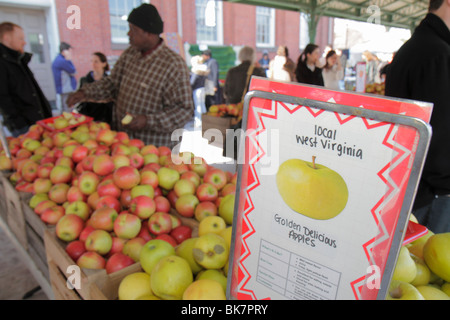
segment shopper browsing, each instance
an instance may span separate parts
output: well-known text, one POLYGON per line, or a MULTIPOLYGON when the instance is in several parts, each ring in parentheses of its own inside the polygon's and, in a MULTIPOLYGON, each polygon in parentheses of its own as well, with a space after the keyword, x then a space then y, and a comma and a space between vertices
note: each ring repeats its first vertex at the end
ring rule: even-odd
POLYGON ((119 131, 124 131, 134 138, 141 139, 144 143, 159 146, 174 146, 177 142, 171 140, 172 131, 182 127, 191 120, 194 110, 190 80, 190 72, 183 58, 166 46, 160 36, 163 31, 163 22, 155 6, 148 4, 144 4, 132 10, 128 18, 130 29, 128 33, 131 46, 123 52, 112 70, 111 75, 91 84, 87 84, 69 97, 68 102, 70 106, 82 101, 115 101, 115 106, 113 112, 113 128, 119 131), (120 122, 129 113, 133 118, 130 124, 125 125, 120 122))
POLYGON ((334 50, 329 50, 326 56, 326 62, 322 70, 322 75, 324 82, 324 87, 331 89, 336 90, 340 89, 339 83, 342 79, 344 75, 343 69, 340 62, 340 58, 334 50))
POLYGON ((308 44, 298 59, 297 66, 295 71, 296 77, 298 82, 303 83, 315 85, 323 86, 324 84, 322 73, 322 69, 317 66, 320 57, 319 46, 314 44, 308 44))
POLYGON ((435 233, 450 232, 450 131, 448 127, 450 122, 450 0, 431 0, 429 6, 429 12, 416 29, 411 37, 397 52, 387 71, 385 94, 389 96, 430 102, 434 104, 430 123, 433 131, 430 145, 413 208, 413 212, 420 223, 426 226, 435 233))
POLYGON ((72 46, 65 42, 60 43, 60 53, 57 55, 52 64, 52 70, 57 94, 59 95, 61 104, 60 108, 61 113, 70 111, 67 105, 66 101, 69 94, 75 91, 77 86, 77 82, 75 77, 76 69, 72 61, 72 46))

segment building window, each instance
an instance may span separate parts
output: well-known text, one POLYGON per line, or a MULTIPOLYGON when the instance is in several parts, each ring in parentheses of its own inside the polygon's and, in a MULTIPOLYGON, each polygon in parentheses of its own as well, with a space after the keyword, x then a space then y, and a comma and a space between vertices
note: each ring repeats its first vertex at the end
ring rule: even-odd
POLYGON ((300 33, 299 46, 302 51, 310 42, 309 35, 309 26, 308 22, 309 16, 305 13, 301 12, 303 13, 300 13, 300 30, 299 35, 300 33))
POLYGON ((259 47, 274 47, 275 43, 275 9, 271 8, 257 6, 256 9, 256 45, 259 47))
POLYGON ((129 40, 127 34, 129 30, 127 19, 128 15, 132 10, 133 8, 137 7, 143 3, 148 3, 148 1, 138 0, 109 0, 110 23, 111 25, 111 37, 112 43, 123 44, 127 44, 129 40))
POLYGON ((222 6, 222 2, 214 0, 195 0, 196 8, 196 22, 197 42, 200 44, 223 45, 223 29, 222 6))

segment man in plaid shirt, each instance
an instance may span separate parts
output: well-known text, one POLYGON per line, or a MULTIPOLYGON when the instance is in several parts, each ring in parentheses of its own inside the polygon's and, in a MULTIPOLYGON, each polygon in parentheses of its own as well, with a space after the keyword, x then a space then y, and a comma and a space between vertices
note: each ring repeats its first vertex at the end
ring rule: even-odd
POLYGON ((182 128, 192 119, 194 108, 190 83, 190 72, 185 62, 180 56, 165 45, 159 35, 163 32, 163 23, 156 8, 150 4, 143 4, 131 12, 128 18, 130 29, 128 34, 131 46, 125 50, 116 63, 110 76, 85 86, 69 97, 68 102, 70 106, 82 101, 116 101, 113 113, 113 128, 118 131, 125 131, 133 138, 140 139, 146 144, 172 147, 179 141, 171 141, 172 132, 177 129, 182 128), (127 125, 122 125, 121 120, 129 113, 134 119, 127 125))

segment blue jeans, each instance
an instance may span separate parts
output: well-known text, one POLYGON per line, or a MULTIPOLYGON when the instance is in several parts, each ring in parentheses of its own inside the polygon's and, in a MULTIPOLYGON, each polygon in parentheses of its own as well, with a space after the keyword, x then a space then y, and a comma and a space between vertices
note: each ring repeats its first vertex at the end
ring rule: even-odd
POLYGON ((443 195, 441 196, 436 196, 432 203, 413 212, 420 224, 424 225, 430 230, 435 233, 441 233, 450 232, 450 195, 443 195))

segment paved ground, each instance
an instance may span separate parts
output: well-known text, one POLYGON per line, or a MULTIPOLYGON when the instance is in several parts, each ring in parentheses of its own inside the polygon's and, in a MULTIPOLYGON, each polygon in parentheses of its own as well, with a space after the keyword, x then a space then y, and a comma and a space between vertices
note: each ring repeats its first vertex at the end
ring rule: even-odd
MULTIPOLYGON (((0 223, 0 300, 18 300, 22 299, 35 300, 47 300, 48 298, 45 293, 41 290, 38 283, 28 269, 24 259, 8 236, 7 232, 2 227, 0 223)), ((232 163, 231 159, 222 157, 222 147, 212 145, 202 138, 200 127, 194 127, 192 122, 186 126, 183 136, 183 141, 180 147, 180 151, 190 151, 198 156, 202 156, 207 162, 216 166, 232 172, 236 171, 236 166, 232 163)))

